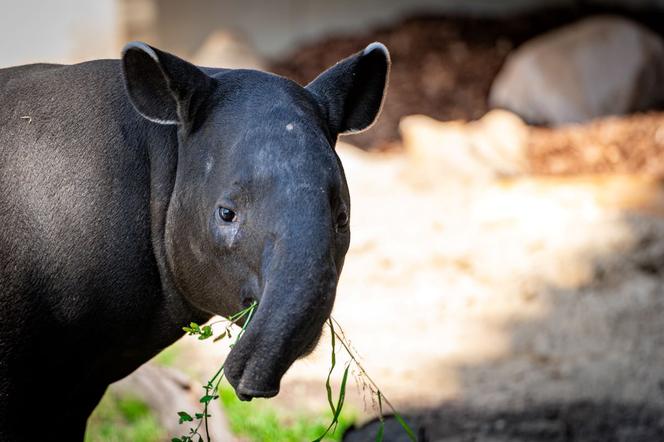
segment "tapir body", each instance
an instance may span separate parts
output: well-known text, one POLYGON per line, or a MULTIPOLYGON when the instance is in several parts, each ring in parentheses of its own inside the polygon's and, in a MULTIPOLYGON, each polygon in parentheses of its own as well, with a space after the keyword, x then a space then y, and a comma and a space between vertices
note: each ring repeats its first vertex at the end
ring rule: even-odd
POLYGON ((279 76, 253 71, 200 68, 139 42, 127 46, 121 60, 102 60, 67 66, 42 64, 0 69, 0 440, 82 440, 87 418, 110 383, 122 378, 184 334, 181 327, 193 321, 203 323, 214 314, 229 315, 256 300, 259 306, 246 334, 227 359, 227 376, 242 399, 277 394, 280 377, 295 359, 311 350, 330 311, 349 239, 348 224, 350 205, 343 171, 334 150, 337 134, 369 127, 380 110, 390 62, 384 46, 375 44, 331 68, 305 88, 279 76))

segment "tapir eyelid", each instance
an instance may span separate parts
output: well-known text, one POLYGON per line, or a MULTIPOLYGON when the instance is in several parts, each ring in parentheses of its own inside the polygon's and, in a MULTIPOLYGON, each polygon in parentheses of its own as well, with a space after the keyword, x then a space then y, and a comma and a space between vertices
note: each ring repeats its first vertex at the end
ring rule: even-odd
POLYGON ((346 230, 350 222, 350 215, 348 211, 344 208, 340 210, 339 210, 337 214, 335 226, 337 231, 341 231, 346 230))
POLYGON ((221 224, 225 224, 237 222, 238 218, 237 212, 233 209, 224 205, 219 205, 215 211, 215 215, 217 222, 221 224))

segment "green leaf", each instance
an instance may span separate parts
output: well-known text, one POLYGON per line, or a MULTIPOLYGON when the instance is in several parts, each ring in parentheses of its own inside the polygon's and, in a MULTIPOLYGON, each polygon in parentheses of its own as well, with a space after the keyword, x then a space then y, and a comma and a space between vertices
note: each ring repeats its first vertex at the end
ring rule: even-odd
POLYGON ((216 395, 203 395, 205 396, 201 397, 199 401, 202 403, 208 403, 213 400, 217 399, 219 397, 216 395))
POLYGON ((413 442, 417 442, 417 439, 413 431, 398 413, 394 410, 394 415, 397 420, 401 426, 408 435, 411 441, 413 442))
POLYGON ((345 397, 346 387, 348 376, 350 366, 350 362, 345 368, 340 389, 339 397, 336 408, 336 412, 334 416, 334 428, 336 429, 339 417, 345 401, 345 397))
POLYGON ((171 441, 172 442, 182 442, 182 439, 175 437, 176 438, 172 438, 171 441))
POLYGON ((382 398, 382 394, 380 390, 379 389, 377 393, 378 407, 380 424, 379 429, 377 433, 375 441, 377 442, 381 442, 383 441, 384 431, 384 420, 383 415, 382 398))
POLYGON ((332 397, 332 390, 330 380, 331 376, 336 364, 335 345, 335 333, 332 321, 330 320, 328 321, 331 332, 331 364, 326 381, 326 387, 328 403, 331 409, 333 416, 336 412, 332 397))
POLYGON ((333 416, 332 421, 323 434, 312 442, 320 442, 330 431, 335 432, 339 419, 339 417, 343 407, 345 399, 346 386, 350 367, 350 363, 348 363, 345 368, 340 388, 339 395, 335 408, 335 412, 333 416))
POLYGON ((375 442, 381 442, 383 441, 384 433, 384 421, 381 415, 380 424, 376 437, 375 442))
POLYGON ((183 411, 180 411, 177 413, 180 418, 179 420, 179 424, 181 424, 184 422, 188 422, 193 421, 193 418, 187 412, 183 411))
POLYGON ((207 339, 213 335, 212 328, 210 325, 207 325, 201 328, 201 334, 198 339, 200 340, 204 340, 207 339))

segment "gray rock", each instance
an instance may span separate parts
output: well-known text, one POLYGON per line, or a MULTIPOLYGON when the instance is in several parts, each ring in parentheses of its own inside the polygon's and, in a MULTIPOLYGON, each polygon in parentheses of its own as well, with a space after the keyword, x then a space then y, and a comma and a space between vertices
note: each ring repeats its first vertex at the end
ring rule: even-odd
POLYGON ((595 16, 540 36, 524 44, 510 55, 492 85, 489 100, 491 106, 509 109, 518 114, 528 122, 554 124, 580 122, 604 115, 618 115, 650 108, 664 100, 664 45, 661 38, 639 24, 618 16, 595 16))
MULTIPOLYGON (((375 441, 380 427, 380 420, 376 418, 361 426, 351 428, 345 432, 342 441, 345 442, 362 442, 375 441)), ((397 419, 393 416, 384 416, 384 425, 383 442, 411 442, 411 439, 401 426, 397 419)), ((414 431, 418 442, 427 442, 428 440, 423 429, 416 425, 410 419, 404 419, 409 427, 414 431)))

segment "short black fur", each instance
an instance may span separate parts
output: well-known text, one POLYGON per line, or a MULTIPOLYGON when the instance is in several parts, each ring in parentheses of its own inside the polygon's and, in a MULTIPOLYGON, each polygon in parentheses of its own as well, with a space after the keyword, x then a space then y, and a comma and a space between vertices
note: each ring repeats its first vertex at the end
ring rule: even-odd
POLYGON ((139 42, 126 47, 122 60, 99 60, 70 66, 38 64, 0 70, 0 343, 0 441, 83 440, 86 420, 109 384, 127 375, 183 335, 181 327, 191 321, 204 322, 214 314, 230 315, 250 298, 260 301, 254 320, 227 360, 227 376, 242 398, 275 395, 282 375, 294 360, 312 348, 331 309, 349 238, 348 230, 335 225, 341 211, 350 211, 349 195, 340 162, 332 148, 339 132, 371 125, 380 109, 389 60, 383 47, 355 55, 322 76, 309 90, 283 78, 255 71, 200 68, 139 42), (237 211, 237 221, 219 224, 214 215, 220 205, 237 211))

